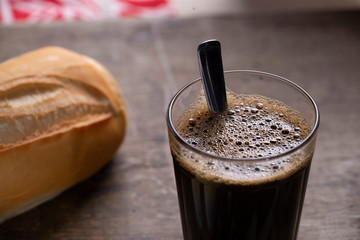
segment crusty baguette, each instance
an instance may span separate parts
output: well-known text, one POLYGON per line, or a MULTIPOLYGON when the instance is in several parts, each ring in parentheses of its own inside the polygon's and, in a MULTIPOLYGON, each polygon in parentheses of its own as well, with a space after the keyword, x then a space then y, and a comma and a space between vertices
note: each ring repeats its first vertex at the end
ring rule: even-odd
POLYGON ((46 47, 25 54, 7 61, 0 64, 0 222, 23 212, 55 196, 68 188, 92 175, 109 161, 123 140, 126 126, 126 113, 120 89, 112 76, 104 67, 94 60, 68 50, 58 47, 46 47))

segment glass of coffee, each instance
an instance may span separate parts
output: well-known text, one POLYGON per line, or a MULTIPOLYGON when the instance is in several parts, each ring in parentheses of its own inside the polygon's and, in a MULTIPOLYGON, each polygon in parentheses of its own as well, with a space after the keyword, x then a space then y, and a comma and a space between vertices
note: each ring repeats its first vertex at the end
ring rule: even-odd
POLYGON ((225 72, 227 100, 227 109, 220 113, 209 112, 200 79, 195 80, 184 87, 174 96, 169 105, 167 115, 170 148, 173 160, 184 239, 232 239, 295 240, 297 235, 310 167, 315 146, 316 135, 319 122, 319 111, 313 99, 301 88, 292 82, 282 77, 267 73, 256 71, 237 70, 225 72))

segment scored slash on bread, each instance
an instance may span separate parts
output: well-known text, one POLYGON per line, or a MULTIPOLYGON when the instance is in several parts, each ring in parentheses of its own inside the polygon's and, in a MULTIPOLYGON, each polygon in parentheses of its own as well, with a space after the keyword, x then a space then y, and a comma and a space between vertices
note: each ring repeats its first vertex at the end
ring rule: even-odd
POLYGON ((45 47, 6 61, 0 64, 0 222, 27 210, 55 196, 68 188, 92 175, 108 162, 115 153, 124 138, 126 123, 126 112, 123 98, 118 84, 109 72, 98 62, 90 58, 59 47, 45 47))

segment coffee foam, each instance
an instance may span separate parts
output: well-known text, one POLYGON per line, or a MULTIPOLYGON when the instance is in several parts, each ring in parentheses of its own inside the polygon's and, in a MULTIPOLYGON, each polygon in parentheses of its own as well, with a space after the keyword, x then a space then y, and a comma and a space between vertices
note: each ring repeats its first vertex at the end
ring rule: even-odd
POLYGON ((189 147, 180 147, 170 139, 173 156, 179 164, 195 175, 207 181, 223 182, 230 184, 243 184, 250 185, 283 179, 304 167, 311 159, 313 151, 296 151, 277 158, 272 157, 289 151, 299 145, 308 135, 311 129, 300 113, 280 101, 257 95, 247 95, 237 94, 227 91, 228 108, 220 114, 211 113, 208 109, 205 97, 201 95, 194 103, 185 110, 176 123, 175 127, 180 136, 191 146, 211 155, 230 159, 225 161, 218 158, 192 151, 189 147))

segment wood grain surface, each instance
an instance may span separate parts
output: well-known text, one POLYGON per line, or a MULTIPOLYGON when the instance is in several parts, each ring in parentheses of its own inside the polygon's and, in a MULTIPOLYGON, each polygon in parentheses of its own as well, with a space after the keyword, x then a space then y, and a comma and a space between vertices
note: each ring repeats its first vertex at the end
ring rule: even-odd
POLYGON ((123 20, 115 21, 5 26, 0 27, 0 61, 4 60, 30 50, 48 45, 60 45, 97 59, 111 71, 121 86, 126 101, 129 123, 125 141, 110 163, 94 176, 50 201, 30 211, 0 225, 0 239, 21 240, 64 239, 69 240, 154 239, 181 239, 182 235, 172 163, 168 146, 165 113, 170 99, 179 88, 199 75, 196 54, 197 45, 204 40, 216 38, 221 41, 224 69, 252 69, 270 72, 289 78, 307 90, 319 105, 321 118, 316 151, 311 171, 298 240, 360 240, 360 31, 360 12, 336 12, 330 13, 312 13, 258 16, 232 16, 158 20, 123 20))

